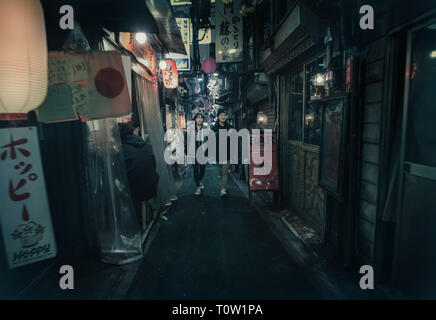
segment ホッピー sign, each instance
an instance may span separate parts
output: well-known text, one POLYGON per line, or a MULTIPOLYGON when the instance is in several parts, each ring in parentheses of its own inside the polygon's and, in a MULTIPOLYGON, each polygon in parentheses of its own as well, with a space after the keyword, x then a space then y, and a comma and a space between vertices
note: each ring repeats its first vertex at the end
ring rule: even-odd
POLYGON ((9 267, 14 268, 56 256, 57 252, 46 191, 37 135, 37 129, 33 127, 26 127, 22 128, 0 129, 0 177, 0 203, 2 204, 0 217, 1 229, 9 267))

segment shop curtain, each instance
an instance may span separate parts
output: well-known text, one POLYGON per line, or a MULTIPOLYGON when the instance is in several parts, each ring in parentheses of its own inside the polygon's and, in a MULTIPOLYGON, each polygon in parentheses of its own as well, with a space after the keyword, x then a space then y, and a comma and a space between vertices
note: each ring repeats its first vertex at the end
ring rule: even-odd
POLYGON ((164 133, 162 115, 161 115, 157 85, 136 74, 134 76, 135 80, 136 98, 138 106, 138 115, 141 127, 144 128, 142 133, 144 140, 147 136, 151 144, 156 161, 157 171, 160 177, 158 187, 157 198, 158 204, 163 205, 171 201, 171 199, 176 193, 171 167, 164 161, 164 152, 167 145, 164 139, 164 133))
POLYGON ((140 226, 136 217, 127 179, 122 152, 117 120, 110 118, 100 120, 88 121, 86 129, 87 147, 85 154, 85 162, 87 166, 87 187, 89 198, 89 210, 96 228, 98 245, 101 258, 104 262, 121 265, 135 261, 143 257, 140 226))

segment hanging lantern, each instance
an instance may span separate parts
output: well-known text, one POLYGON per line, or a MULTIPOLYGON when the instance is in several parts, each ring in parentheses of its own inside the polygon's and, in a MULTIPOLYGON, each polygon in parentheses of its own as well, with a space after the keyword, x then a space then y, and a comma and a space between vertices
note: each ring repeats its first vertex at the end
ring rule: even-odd
POLYGON ((207 59, 203 61, 202 66, 203 71, 207 74, 209 74, 215 72, 216 68, 216 64, 215 59, 211 58, 207 58, 207 59))
POLYGON ((42 104, 46 97, 48 77, 47 70, 47 47, 44 18, 41 4, 39 0, 0 0, 0 43, 4 44, 0 52, 0 119, 25 119, 27 113, 42 104))
POLYGON ((176 63, 174 60, 170 59, 165 60, 166 64, 166 68, 162 69, 162 79, 163 77, 164 86, 168 89, 176 89, 178 85, 178 74, 177 70, 176 63))

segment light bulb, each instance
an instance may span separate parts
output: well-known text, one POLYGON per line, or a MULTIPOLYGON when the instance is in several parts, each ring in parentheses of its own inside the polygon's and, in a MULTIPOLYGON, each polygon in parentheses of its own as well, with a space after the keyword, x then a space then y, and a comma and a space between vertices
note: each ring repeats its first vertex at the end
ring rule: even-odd
POLYGON ((144 33, 136 33, 135 37, 136 41, 140 44, 144 44, 146 42, 147 38, 146 34, 144 33))

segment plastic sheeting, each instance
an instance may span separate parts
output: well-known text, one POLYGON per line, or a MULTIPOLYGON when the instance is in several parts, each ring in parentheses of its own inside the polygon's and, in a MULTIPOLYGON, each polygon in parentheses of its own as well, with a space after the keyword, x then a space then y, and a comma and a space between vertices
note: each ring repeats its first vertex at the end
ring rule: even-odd
POLYGON ((153 151, 156 161, 157 167, 157 171, 160 177, 158 186, 157 199, 161 206, 170 202, 172 198, 176 195, 174 180, 171 168, 165 161, 164 156, 164 152, 167 145, 164 139, 163 123, 160 108, 157 86, 153 83, 136 74, 135 75, 135 84, 138 107, 138 115, 141 126, 141 128, 145 128, 142 133, 144 138, 147 134, 152 145, 153 151))
POLYGON ((87 148, 86 158, 89 194, 90 211, 96 227, 98 246, 100 251, 101 259, 105 262, 119 265, 135 261, 143 257, 140 226, 137 220, 131 198, 125 170, 117 121, 113 119, 101 119, 87 122, 87 148))

